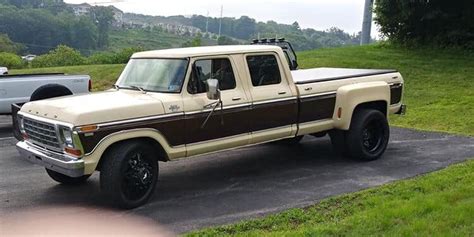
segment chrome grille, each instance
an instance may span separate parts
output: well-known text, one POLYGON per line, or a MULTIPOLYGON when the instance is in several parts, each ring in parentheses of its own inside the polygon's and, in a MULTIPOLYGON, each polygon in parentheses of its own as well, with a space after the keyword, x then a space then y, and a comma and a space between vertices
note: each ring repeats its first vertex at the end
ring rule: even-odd
POLYGON ((56 150, 60 150, 61 148, 58 137, 56 131, 55 125, 48 123, 39 121, 24 117, 23 121, 25 133, 28 135, 30 141, 37 145, 47 148, 56 150))

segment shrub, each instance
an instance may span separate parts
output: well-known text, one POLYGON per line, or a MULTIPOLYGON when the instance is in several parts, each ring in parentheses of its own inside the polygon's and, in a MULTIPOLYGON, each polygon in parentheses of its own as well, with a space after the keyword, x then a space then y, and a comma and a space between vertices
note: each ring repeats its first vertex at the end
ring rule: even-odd
POLYGON ((91 55, 88 59, 88 63, 91 64, 123 64, 127 63, 132 54, 136 52, 143 51, 143 49, 141 48, 125 48, 118 52, 108 53, 110 52, 104 52, 98 53, 91 55))
POLYGON ((64 66, 81 65, 86 64, 86 59, 81 55, 79 51, 64 45, 59 45, 58 47, 46 54, 36 57, 31 63, 32 67, 51 67, 64 66))
POLYGON ((12 53, 2 52, 0 52, 0 66, 2 66, 10 68, 21 68, 23 65, 22 58, 12 53))

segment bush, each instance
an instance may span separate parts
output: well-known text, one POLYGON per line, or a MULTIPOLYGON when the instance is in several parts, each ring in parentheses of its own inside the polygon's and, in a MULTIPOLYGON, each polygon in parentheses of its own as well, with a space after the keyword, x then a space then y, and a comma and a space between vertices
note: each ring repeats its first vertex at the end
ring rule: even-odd
POLYGON ((98 53, 91 55, 88 59, 88 63, 91 64, 126 64, 134 52, 144 51, 143 50, 142 48, 125 48, 118 52, 108 53, 109 52, 104 52, 98 53))
POLYGON ((31 63, 32 67, 52 67, 63 66, 82 65, 87 63, 86 59, 81 55, 79 51, 64 45, 59 45, 57 48, 51 51, 47 54, 42 55, 35 58, 31 63))
POLYGON ((23 65, 22 58, 12 53, 2 52, 0 54, 0 66, 2 66, 10 68, 21 68, 23 65))

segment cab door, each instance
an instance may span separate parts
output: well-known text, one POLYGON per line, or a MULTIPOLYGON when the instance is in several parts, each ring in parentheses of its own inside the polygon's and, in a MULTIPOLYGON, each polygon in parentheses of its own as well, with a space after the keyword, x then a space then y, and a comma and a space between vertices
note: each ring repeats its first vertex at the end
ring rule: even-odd
POLYGON ((283 70, 282 63, 276 53, 270 52, 268 53, 251 54, 245 55, 248 77, 247 81, 252 101, 250 120, 251 138, 251 143, 257 143, 280 138, 293 136, 297 121, 298 106, 297 97, 293 94, 283 70))
POLYGON ((250 134, 249 120, 250 112, 250 101, 243 89, 242 83, 234 65, 234 59, 230 56, 221 56, 217 57, 207 57, 197 58, 192 61, 192 72, 187 84, 183 101, 185 113, 185 131, 187 156, 199 154, 245 145, 249 144, 250 134), (222 103, 212 112, 212 105, 217 100, 208 100, 206 93, 207 91, 206 80, 211 78, 218 79, 222 103))

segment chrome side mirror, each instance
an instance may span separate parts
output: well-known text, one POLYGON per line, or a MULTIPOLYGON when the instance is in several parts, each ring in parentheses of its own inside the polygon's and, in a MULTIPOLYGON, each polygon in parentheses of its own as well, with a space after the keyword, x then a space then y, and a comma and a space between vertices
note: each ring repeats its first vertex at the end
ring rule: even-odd
POLYGON ((206 80, 207 88, 207 98, 211 100, 220 100, 220 94, 219 85, 219 81, 216 79, 211 79, 213 78, 206 80))

